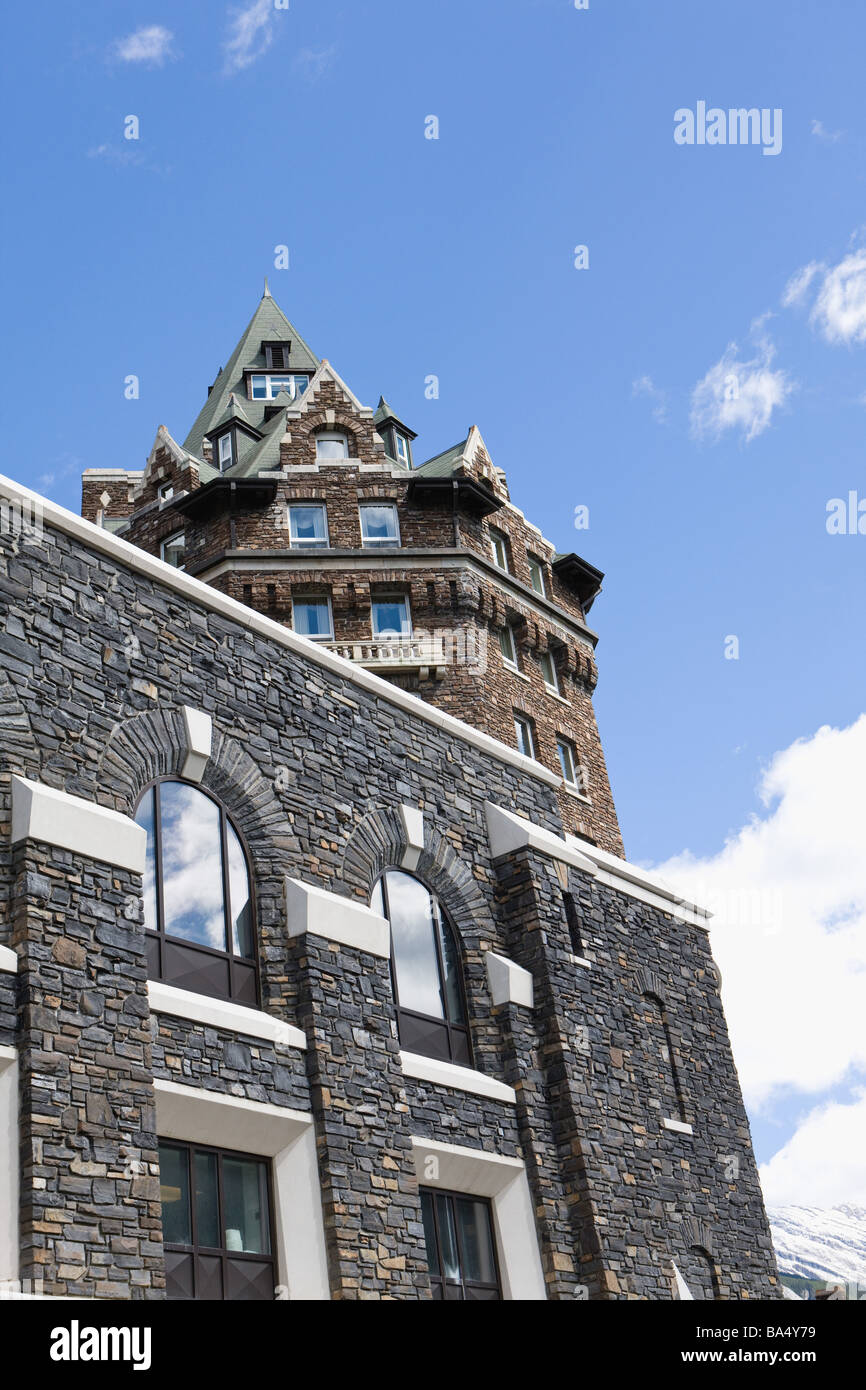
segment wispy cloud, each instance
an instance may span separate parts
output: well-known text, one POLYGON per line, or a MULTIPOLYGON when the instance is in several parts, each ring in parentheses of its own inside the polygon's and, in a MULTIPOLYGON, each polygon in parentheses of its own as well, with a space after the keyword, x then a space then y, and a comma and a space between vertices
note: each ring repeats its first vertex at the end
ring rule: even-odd
POLYGON ((843 131, 838 131, 832 132, 826 129, 821 120, 813 119, 811 125, 811 133, 820 140, 827 143, 836 143, 841 139, 844 133, 843 131))
POLYGON ((652 414, 655 421, 660 424, 665 422, 667 418, 668 401, 667 393, 656 387, 650 375, 644 375, 632 382, 632 397, 648 397, 652 403, 652 414))
POLYGON ((747 361, 740 360, 736 343, 730 343, 720 359, 694 388, 691 406, 691 431, 694 438, 716 441, 728 430, 739 430, 746 444, 769 428, 774 410, 783 405, 797 387, 784 370, 771 368, 777 350, 763 328, 768 314, 753 322, 751 330, 757 345, 756 355, 747 361))
POLYGON ((333 64, 338 52, 338 45, 334 44, 329 47, 321 49, 304 48, 297 53, 293 61, 293 68, 302 77, 308 81, 313 82, 321 78, 324 74, 333 64))
POLYGON ((230 74, 246 69, 265 53, 273 42, 275 11, 273 0, 253 0, 247 6, 232 12, 227 35, 223 45, 225 57, 225 71, 230 74))
POLYGON ((110 56, 118 61, 153 66, 160 66, 178 56, 174 48, 174 34, 162 25, 150 25, 141 27, 132 33, 115 41, 110 48, 110 56))
POLYGON ((815 290, 809 317, 810 326, 829 343, 847 345, 866 344, 866 247, 860 247, 847 255, 835 265, 815 261, 796 272, 789 281, 781 298, 785 307, 803 305, 809 300, 810 291, 815 290))
POLYGON ((161 164, 151 160, 143 154, 134 142, 126 142, 119 144, 104 142, 87 150, 86 154, 88 159, 99 160, 116 168, 137 168, 166 177, 172 173, 171 164, 161 164))

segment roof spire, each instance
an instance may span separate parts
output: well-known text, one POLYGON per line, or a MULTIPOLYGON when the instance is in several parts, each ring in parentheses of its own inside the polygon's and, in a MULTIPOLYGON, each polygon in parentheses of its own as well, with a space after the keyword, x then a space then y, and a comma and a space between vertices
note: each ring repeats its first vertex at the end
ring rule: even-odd
POLYGON ((271 294, 269 288, 267 275, 264 279, 264 287, 263 298, 270 298, 271 294))

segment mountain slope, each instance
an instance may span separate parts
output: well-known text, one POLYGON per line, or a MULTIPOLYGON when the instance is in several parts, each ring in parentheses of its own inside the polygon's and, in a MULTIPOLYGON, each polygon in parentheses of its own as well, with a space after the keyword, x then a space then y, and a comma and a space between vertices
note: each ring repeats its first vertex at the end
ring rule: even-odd
POLYGON ((768 1215, 780 1273, 799 1275, 810 1278, 866 1281, 866 1208, 845 1205, 829 1209, 795 1206, 768 1208, 768 1215))

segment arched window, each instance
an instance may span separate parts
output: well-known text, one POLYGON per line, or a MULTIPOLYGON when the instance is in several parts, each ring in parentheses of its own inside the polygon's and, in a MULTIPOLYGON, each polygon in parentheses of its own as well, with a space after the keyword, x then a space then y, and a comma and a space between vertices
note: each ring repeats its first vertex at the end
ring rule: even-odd
POLYGON ((259 1002, 252 889, 246 854, 238 834, 221 805, 198 787, 176 779, 165 779, 145 789, 134 818, 147 832, 147 853, 144 886, 145 923, 150 977, 192 991, 255 1006, 259 1002))
POLYGON ((388 870, 380 879, 373 892, 372 907, 391 921, 392 972, 397 1009, 400 1044, 405 1050, 470 1067, 472 1060, 459 950, 456 935, 437 898, 417 878, 398 870, 388 870))

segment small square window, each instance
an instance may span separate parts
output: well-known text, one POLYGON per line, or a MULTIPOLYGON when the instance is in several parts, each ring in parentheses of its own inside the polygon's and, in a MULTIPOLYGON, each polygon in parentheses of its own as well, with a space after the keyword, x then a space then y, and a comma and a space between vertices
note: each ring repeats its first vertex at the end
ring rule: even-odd
POLYGON ((293 627, 296 633, 312 638, 329 639, 334 635, 329 596, 306 596, 293 598, 293 627))
POLYGON ((505 572, 509 572, 507 540, 504 534, 491 528, 490 533, 490 540, 492 553, 495 564, 505 572))
POLYGON ((233 443, 231 431, 220 437, 218 443, 218 457, 220 470, 224 471, 232 465, 233 461, 233 443))
POLYGON ((515 713, 514 719, 517 750, 528 757, 535 758, 535 741, 532 721, 526 716, 515 713))
POLYGON ((527 556, 529 569, 531 587, 542 596, 546 595, 543 563, 530 554, 527 556))
POLYGON ((263 374, 258 374, 251 377, 251 395, 253 399, 268 399, 268 377, 263 374))
POLYGON ((557 671, 554 659, 550 652, 543 652, 539 658, 539 662, 545 686, 554 693, 559 694, 560 690, 557 671))
POLYGON ((326 510, 323 504, 289 505, 290 542, 293 549, 327 549, 329 543, 328 536, 326 510))
POLYGON ((184 533, 178 533, 164 539, 161 543, 160 555, 162 560, 168 564, 182 570, 184 566, 185 542, 184 533))
POLYGON ((331 460, 349 458, 348 437, 342 433, 321 433, 316 436, 316 453, 318 459, 331 460))
POLYGON ((375 597, 371 603, 372 634, 377 638, 405 638, 411 636, 412 629, 408 598, 403 595, 375 597))
POLYGON ((500 628, 498 634, 501 653, 504 661, 507 665, 515 669, 519 669, 517 655, 516 646, 513 629, 509 624, 500 628))
POLYGON ((373 548, 394 547, 400 544, 397 510, 396 505, 391 503, 365 503, 360 505, 360 512, 362 543, 364 548, 373 548))
POLYGON ((566 738, 558 736, 556 741, 559 760, 564 781, 571 787, 585 795, 585 779, 583 769, 577 761, 574 745, 566 738))

